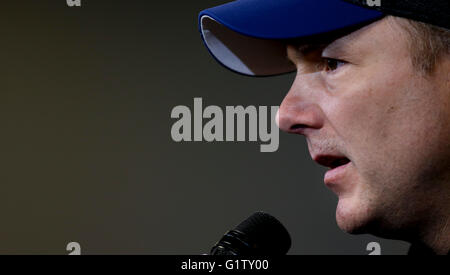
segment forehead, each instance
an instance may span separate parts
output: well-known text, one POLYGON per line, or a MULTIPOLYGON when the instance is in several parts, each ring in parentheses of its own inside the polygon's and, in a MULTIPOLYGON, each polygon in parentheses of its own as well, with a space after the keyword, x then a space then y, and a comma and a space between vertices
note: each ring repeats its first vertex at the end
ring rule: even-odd
POLYGON ((317 50, 324 50, 335 55, 349 55, 354 53, 357 51, 358 53, 371 52, 379 50, 381 51, 388 47, 403 47, 407 45, 400 42, 404 41, 405 31, 394 21, 386 17, 369 25, 355 29, 350 29, 334 33, 327 34, 311 38, 293 40, 287 41, 287 45, 293 47, 301 53, 308 53, 317 50))

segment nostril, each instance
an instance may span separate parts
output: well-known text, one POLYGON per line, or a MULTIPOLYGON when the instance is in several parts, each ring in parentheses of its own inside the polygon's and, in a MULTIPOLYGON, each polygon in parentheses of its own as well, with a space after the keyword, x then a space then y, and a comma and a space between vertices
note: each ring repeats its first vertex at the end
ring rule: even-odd
POLYGON ((283 131, 294 134, 306 135, 312 129, 317 130, 323 127, 324 119, 323 113, 320 108, 320 107, 315 104, 309 102, 305 102, 299 99, 298 96, 292 96, 290 97, 286 97, 279 109, 277 119, 278 123, 278 127, 283 131))

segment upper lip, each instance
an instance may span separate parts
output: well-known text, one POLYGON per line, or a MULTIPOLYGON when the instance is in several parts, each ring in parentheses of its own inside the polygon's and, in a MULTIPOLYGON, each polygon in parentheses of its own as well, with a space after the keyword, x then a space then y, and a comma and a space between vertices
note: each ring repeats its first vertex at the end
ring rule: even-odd
POLYGON ((350 158, 349 160, 345 155, 339 154, 331 154, 333 153, 327 154, 322 153, 313 156, 313 160, 319 164, 333 169, 339 166, 344 165, 350 162, 350 158))

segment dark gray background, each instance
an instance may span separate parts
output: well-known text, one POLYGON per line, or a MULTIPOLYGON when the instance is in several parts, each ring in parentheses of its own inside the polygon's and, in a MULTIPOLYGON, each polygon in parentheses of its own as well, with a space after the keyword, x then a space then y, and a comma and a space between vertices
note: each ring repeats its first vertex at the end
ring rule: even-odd
POLYGON ((404 254, 409 246, 404 242, 381 240, 372 236, 352 236, 340 231, 335 222, 336 196, 323 185, 323 169, 311 161, 303 137, 280 133, 280 147, 277 153, 259 153, 259 143, 176 143, 171 140, 170 129, 175 120, 170 118, 171 109, 178 105, 193 106, 193 97, 202 97, 204 105, 232 106, 241 105, 279 106, 293 79, 293 75, 271 78, 250 78, 233 74, 217 64, 203 47, 197 28, 197 15, 200 10, 228 1, 114 1, 82 0, 82 8, 68 8, 64 0, 41 1, 30 0, 3 2, 0 14, 0 71, 1 141, 0 254, 67 254, 65 247, 71 241, 79 241, 83 254, 200 254, 207 251, 224 233, 255 211, 262 210, 274 215, 287 227, 292 236, 293 244, 290 254, 367 254, 366 245, 372 241, 380 241, 383 254, 404 254))

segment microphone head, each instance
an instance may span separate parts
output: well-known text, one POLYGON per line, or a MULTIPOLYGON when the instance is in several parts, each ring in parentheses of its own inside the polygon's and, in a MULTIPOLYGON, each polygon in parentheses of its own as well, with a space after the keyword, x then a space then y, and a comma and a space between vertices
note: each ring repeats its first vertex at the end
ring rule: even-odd
POLYGON ((291 247, 291 239, 289 234, 285 227, 274 217, 264 212, 256 212, 237 226, 234 230, 227 232, 217 244, 211 249, 211 255, 257 255, 261 256, 274 255, 285 255, 291 247))

